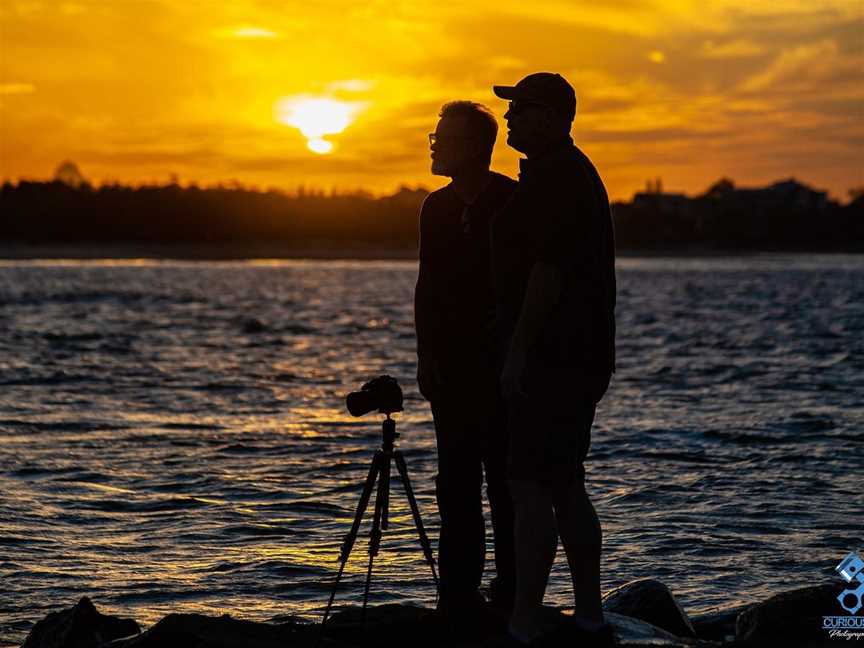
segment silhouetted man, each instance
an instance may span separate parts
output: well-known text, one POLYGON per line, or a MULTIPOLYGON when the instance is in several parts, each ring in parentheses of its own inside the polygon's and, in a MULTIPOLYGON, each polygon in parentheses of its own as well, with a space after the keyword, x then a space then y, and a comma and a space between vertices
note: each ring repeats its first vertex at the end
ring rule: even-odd
POLYGON ((491 334, 494 310, 489 259, 489 221, 512 194, 516 181, 488 169, 498 129, 495 117, 483 106, 466 100, 445 104, 435 131, 430 136, 432 173, 453 178, 451 183, 427 196, 420 213, 419 274, 415 294, 415 318, 418 347, 418 382, 421 394, 431 402, 438 452, 437 498, 441 522, 439 558, 441 576, 439 608, 454 627, 468 628, 481 614, 485 600, 478 590, 484 569, 486 541, 481 492, 485 467, 495 546, 496 577, 492 583, 492 602, 510 611, 514 587, 513 548, 513 512, 505 474, 506 445, 496 441, 504 432, 503 413, 491 334))
POLYGON ((509 442, 508 475, 515 508, 516 596, 505 644, 529 644, 541 634, 538 616, 560 536, 567 555, 575 597, 574 621, 567 632, 591 636, 584 645, 599 646, 612 642, 611 627, 604 623, 600 590, 601 526, 584 484, 584 468, 596 406, 606 390, 615 367, 615 305, 614 234, 608 198, 602 181, 590 160, 574 145, 569 133, 577 105, 574 90, 560 74, 538 73, 524 78, 515 86, 494 86, 494 94, 511 102, 505 116, 509 131, 507 144, 526 155, 520 162, 519 184, 515 195, 493 223, 491 238, 502 390, 506 405, 509 442))

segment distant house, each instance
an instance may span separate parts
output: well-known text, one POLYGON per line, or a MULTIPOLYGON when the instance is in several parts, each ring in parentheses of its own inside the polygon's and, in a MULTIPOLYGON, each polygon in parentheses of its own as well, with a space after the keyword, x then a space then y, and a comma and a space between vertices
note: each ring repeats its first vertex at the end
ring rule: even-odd
POLYGON ((640 209, 647 209, 663 215, 674 215, 689 216, 692 210, 692 200, 682 193, 642 192, 638 192, 634 194, 633 202, 634 206, 640 209))
POLYGON ((776 182, 763 191, 769 193, 775 200, 784 204, 794 204, 798 209, 809 210, 813 209, 821 211, 829 206, 827 192, 815 190, 791 178, 790 179, 776 182))
POLYGON ((702 197, 712 201, 719 201, 736 211, 748 211, 755 214, 774 212, 784 209, 799 211, 823 211, 831 205, 826 192, 815 190, 791 178, 786 180, 778 181, 767 187, 759 188, 736 188, 731 181, 724 179, 714 184, 702 197))

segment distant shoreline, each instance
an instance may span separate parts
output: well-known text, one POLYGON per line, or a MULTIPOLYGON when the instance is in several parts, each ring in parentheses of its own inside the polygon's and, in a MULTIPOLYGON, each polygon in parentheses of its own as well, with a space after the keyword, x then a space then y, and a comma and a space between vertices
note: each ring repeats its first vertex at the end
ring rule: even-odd
MULTIPOLYGON (((371 260, 417 260, 417 250, 413 248, 377 246, 366 243, 354 243, 321 241, 297 246, 279 242, 205 243, 156 243, 42 244, 0 243, 0 260, 29 260, 52 259, 77 260, 100 259, 138 259, 204 261, 223 261, 261 259, 371 260)), ((692 247, 657 249, 618 249, 615 254, 620 257, 685 257, 754 256, 762 254, 860 254, 861 250, 796 250, 792 249, 732 250, 692 247)))
POLYGON ((131 243, 59 244, 22 244, 0 243, 0 259, 9 260, 60 259, 142 259, 206 261, 260 259, 316 259, 389 260, 416 260, 417 254, 415 249, 324 241, 311 243, 300 246, 277 242, 205 243, 131 243))

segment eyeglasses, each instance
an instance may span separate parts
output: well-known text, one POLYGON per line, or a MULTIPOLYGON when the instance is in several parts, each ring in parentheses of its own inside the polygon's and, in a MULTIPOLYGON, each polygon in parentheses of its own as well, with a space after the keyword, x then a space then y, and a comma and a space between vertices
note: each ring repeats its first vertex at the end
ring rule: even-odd
POLYGON ((430 146, 435 144, 437 142, 441 142, 451 140, 466 140, 473 139, 477 136, 471 135, 440 135, 436 133, 429 133, 428 135, 430 146))

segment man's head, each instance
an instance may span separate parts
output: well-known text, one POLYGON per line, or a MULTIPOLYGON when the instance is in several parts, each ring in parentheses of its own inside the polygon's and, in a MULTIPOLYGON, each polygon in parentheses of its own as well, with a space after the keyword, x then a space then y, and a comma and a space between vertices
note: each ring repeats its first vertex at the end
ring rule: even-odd
POLYGON ((455 101, 446 104, 442 107, 435 132, 429 135, 432 161, 432 174, 455 177, 469 170, 480 168, 488 169, 498 129, 496 119, 489 109, 480 104, 468 101, 455 101))
POLYGON ((576 110, 576 96, 572 86, 559 74, 542 72, 529 75, 513 86, 493 86, 493 90, 498 97, 510 100, 510 106, 504 116, 508 125, 508 144, 515 149, 528 155, 546 149, 548 145, 569 135, 576 110))

